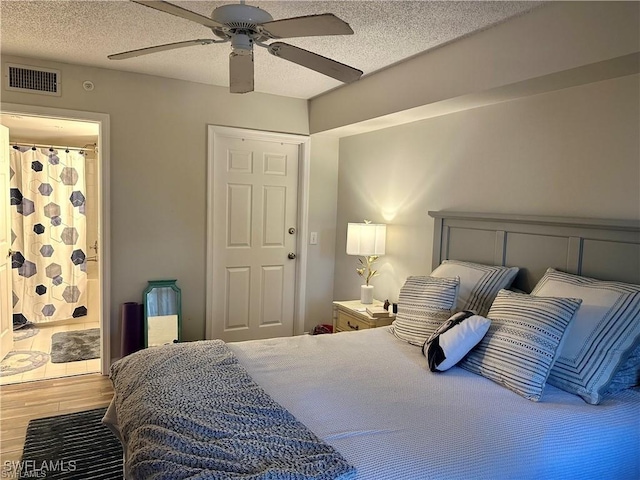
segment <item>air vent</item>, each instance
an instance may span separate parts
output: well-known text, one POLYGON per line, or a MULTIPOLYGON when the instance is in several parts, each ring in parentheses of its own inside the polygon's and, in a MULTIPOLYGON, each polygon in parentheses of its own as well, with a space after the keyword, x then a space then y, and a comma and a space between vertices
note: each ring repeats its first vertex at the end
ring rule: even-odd
POLYGON ((60 71, 51 69, 13 64, 6 64, 6 88, 7 90, 48 95, 61 96, 60 85, 60 71))

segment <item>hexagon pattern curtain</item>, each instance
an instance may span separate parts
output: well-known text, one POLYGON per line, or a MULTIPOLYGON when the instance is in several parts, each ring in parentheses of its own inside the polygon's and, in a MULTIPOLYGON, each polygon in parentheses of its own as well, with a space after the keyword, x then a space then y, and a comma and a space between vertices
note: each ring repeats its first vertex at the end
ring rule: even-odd
POLYGON ((13 326, 28 322, 43 323, 87 315, 86 235, 85 196, 85 160, 80 151, 70 151, 13 147, 10 156, 10 177, 12 249, 13 326))

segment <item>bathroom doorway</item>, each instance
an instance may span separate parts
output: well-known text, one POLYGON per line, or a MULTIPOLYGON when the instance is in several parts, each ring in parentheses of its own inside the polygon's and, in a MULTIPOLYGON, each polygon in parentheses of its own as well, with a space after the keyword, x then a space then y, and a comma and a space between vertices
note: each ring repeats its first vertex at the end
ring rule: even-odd
POLYGON ((108 241, 108 185, 106 176, 108 172, 108 141, 108 115, 24 106, 2 104, 0 123, 9 129, 9 151, 11 159, 11 209, 12 218, 11 241, 26 254, 16 255, 17 248, 12 248, 13 291, 10 299, 13 321, 13 348, 4 358, 0 385, 98 372, 107 373, 110 362, 107 267, 108 241), (41 281, 32 281, 36 269, 46 272, 41 281), (52 258, 64 248, 70 250, 59 259, 52 258), (63 198, 55 199, 56 190, 65 190, 63 198), (32 200, 35 216, 30 214, 32 200))

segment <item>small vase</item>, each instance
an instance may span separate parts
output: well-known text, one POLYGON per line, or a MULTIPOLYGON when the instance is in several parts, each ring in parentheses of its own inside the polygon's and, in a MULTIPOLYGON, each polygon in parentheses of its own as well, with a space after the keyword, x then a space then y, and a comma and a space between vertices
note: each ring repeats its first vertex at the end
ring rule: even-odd
POLYGON ((361 303, 364 304, 372 304, 373 302, 373 293, 374 287, 371 285, 361 285, 361 303))

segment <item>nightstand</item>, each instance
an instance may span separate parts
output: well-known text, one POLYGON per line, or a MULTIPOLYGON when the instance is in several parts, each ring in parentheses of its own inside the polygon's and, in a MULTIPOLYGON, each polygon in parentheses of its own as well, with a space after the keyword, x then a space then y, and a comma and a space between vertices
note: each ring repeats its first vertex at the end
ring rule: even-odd
POLYGON ((376 301, 369 305, 363 304, 357 299, 352 301, 333 301, 333 329, 334 333, 345 331, 361 330, 380 327, 390 325, 396 317, 374 318, 365 313, 368 306, 382 306, 384 302, 376 301))

